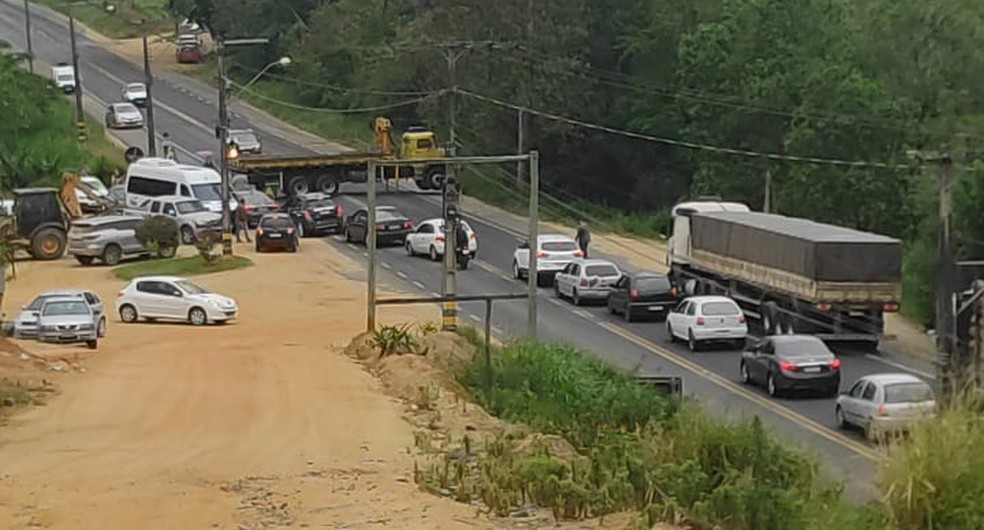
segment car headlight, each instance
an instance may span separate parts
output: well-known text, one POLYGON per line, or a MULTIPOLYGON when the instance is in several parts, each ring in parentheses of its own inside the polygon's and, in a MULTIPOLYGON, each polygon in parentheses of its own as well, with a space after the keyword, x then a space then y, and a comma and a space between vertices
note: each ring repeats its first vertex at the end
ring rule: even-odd
POLYGON ((208 304, 216 308, 220 308, 221 306, 220 302, 219 302, 215 300, 210 300, 209 299, 208 304))
POLYGON ((84 324, 79 326, 79 329, 83 331, 90 331, 94 329, 94 325, 90 324, 84 324))

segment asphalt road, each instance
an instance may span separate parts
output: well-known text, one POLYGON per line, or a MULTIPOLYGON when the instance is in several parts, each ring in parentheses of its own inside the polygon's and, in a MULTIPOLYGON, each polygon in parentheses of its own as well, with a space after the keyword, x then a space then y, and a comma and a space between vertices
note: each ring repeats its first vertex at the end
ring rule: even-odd
MULTIPOLYGON (((733 418, 757 415, 781 434, 815 453, 834 477, 847 479, 849 490, 860 495, 871 494, 874 463, 882 454, 855 434, 837 431, 834 421, 833 400, 806 396, 773 400, 760 389, 741 386, 738 382, 738 352, 724 350, 690 353, 686 348, 669 342, 662 323, 647 322, 629 323, 608 314, 604 306, 576 308, 569 303, 555 299, 551 289, 543 289, 539 301, 539 334, 542 339, 575 345, 616 366, 641 373, 683 375, 686 393, 699 397, 711 410, 733 418)), ((183 158, 193 162, 195 152, 218 148, 213 132, 217 114, 214 90, 199 82, 170 72, 155 76, 154 94, 157 132, 169 131, 183 158)), ((512 253, 525 228, 506 218, 476 218, 465 214, 479 235, 479 257, 469 269, 458 274, 458 292, 462 294, 524 293, 526 285, 511 279, 512 253)), ((123 82, 142 81, 142 69, 90 42, 80 33, 79 48, 83 86, 88 98, 87 109, 101 119, 106 103, 119 100, 123 82)), ((379 249, 380 279, 386 284, 423 295, 435 295, 441 291, 441 265, 422 257, 408 258, 401 247, 379 249)), ((47 64, 70 60, 66 20, 38 6, 33 11, 35 57, 47 64)), ((871 373, 906 370, 931 379, 930 366, 883 351, 878 355, 842 353, 842 388, 858 377, 871 373)), ((252 126, 264 140, 264 151, 270 154, 296 154, 312 152, 305 138, 244 108, 233 114, 234 127, 252 126)), ((380 192, 378 204, 395 206, 416 222, 441 215, 439 197, 419 192, 410 184, 410 191, 380 192)), ((526 300, 496 303, 493 312, 493 330, 498 336, 520 335, 526 331, 526 300)), ((20 49, 25 48, 22 4, 1 0, 0 5, 0 37, 20 49)), ((364 206, 365 196, 357 186, 345 186, 339 200, 349 213, 364 206)), ((484 316, 484 304, 462 304, 462 321, 479 326, 484 316)), ((320 238, 356 258, 365 259, 365 249, 344 243, 339 236, 320 238)), ((145 131, 122 131, 116 135, 129 145, 146 146, 145 131)), ((46 76, 49 68, 38 64, 35 71, 46 76)), ((321 244, 314 240, 305 240, 305 244, 321 244)))

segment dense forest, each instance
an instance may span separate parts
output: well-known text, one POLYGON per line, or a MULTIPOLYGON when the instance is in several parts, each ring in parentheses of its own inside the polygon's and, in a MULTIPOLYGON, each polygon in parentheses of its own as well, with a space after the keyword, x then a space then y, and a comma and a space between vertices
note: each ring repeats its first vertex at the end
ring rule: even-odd
MULTIPOLYGON (((954 230, 959 257, 984 258, 984 172, 975 170, 973 152, 982 129, 984 57, 978 42, 984 23, 984 3, 977 0, 336 0, 172 0, 172 10, 200 21, 217 36, 270 36, 274 45, 235 57, 245 78, 279 56, 289 53, 295 65, 268 78, 290 85, 291 103, 317 108, 353 109, 353 114, 369 122, 357 109, 385 112, 397 125, 425 121, 446 134, 453 61, 457 143, 463 152, 504 153, 517 150, 518 108, 526 108, 525 144, 542 152, 542 188, 561 201, 585 200, 624 210, 659 213, 686 195, 714 194, 762 208, 769 180, 771 210, 897 236, 907 241, 907 305, 920 319, 929 315, 936 225, 936 169, 919 166, 906 152, 948 148, 971 154, 960 167, 954 190, 954 230)), ((513 178, 514 170, 503 167, 501 179, 513 178)))

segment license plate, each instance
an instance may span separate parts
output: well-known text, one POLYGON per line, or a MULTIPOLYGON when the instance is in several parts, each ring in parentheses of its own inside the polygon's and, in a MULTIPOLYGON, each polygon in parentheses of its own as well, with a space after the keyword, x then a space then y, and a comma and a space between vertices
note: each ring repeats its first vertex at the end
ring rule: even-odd
POLYGON ((58 337, 62 340, 70 340, 75 338, 75 335, 61 335, 58 337))
POLYGON ((806 367, 802 370, 806 373, 818 373, 822 370, 821 369, 820 367, 806 367))
POLYGON ((269 234, 270 239, 271 238, 278 238, 282 237, 281 234, 277 233, 273 233, 269 234))
POLYGON ((650 307, 647 309, 651 312, 659 312, 663 311, 663 307, 659 306, 654 306, 656 307, 650 307))

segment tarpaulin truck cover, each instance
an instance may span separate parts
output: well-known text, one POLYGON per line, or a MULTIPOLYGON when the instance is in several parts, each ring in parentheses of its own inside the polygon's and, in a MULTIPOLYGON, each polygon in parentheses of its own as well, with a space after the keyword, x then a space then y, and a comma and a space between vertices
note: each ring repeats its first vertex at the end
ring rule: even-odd
POLYGON ((901 241, 889 237, 797 218, 757 212, 701 212, 691 215, 691 242, 693 250, 701 250, 722 256, 777 269, 822 282, 892 283, 901 281, 901 241))

